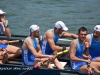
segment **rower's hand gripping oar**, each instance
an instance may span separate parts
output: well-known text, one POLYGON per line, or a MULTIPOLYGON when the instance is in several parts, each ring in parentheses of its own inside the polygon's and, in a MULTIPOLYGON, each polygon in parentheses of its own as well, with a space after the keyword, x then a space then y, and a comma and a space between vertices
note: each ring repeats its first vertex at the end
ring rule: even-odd
MULTIPOLYGON (((36 65, 35 64, 33 68, 36 68, 34 69, 42 67, 42 65, 44 65, 46 63, 51 61, 51 59, 49 57, 48 59, 43 61, 44 62, 41 62, 36 65)), ((57 54, 53 57, 56 58, 58 56, 68 52, 68 50, 66 50, 56 53, 57 54)))
POLYGON ((7 50, 6 49, 0 48, 0 51, 4 51, 1 53, 0 52, 0 56, 4 56, 7 55, 7 50))
POLYGON ((90 75, 93 73, 92 68, 91 69, 90 64, 92 62, 89 62, 88 64, 87 62, 87 67, 88 69, 87 74, 90 75))
POLYGON ((90 63, 88 63, 87 66, 88 70, 87 74, 90 75, 91 73, 90 63))

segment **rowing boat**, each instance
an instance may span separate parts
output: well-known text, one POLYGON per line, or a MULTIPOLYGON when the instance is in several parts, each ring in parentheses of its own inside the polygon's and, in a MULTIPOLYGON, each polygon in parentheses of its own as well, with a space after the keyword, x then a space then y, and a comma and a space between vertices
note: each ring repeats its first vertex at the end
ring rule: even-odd
MULTIPOLYGON (((22 61, 17 59, 13 60, 8 60, 10 61, 4 64, 0 64, 0 75, 12 75, 10 74, 15 75, 86 75, 88 74, 84 74, 77 72, 79 71, 75 71, 71 70, 69 66, 68 67, 68 63, 65 67, 65 70, 59 70, 55 68, 55 69, 42 68, 36 69, 32 67, 34 66, 24 66, 22 61)), ((100 74, 99 74, 93 73, 95 74, 90 74, 93 75, 100 75, 100 74)))
MULTIPOLYGON (((33 75, 31 74, 38 75, 42 75, 40 74, 45 75, 85 75, 83 74, 79 74, 79 72, 77 71, 72 71, 70 68, 70 63, 68 58, 65 57, 61 58, 60 56, 59 60, 65 62, 69 62, 64 66, 65 70, 59 70, 55 68, 55 69, 42 68, 40 69, 34 69, 33 66, 29 67, 30 66, 24 66, 21 58, 22 57, 14 59, 9 59, 9 62, 8 62, 4 64, 0 64, 0 75, 11 75, 9 74, 16 75, 33 75)), ((16 40, 20 39, 18 40, 23 39, 24 39, 28 36, 16 35, 11 35, 13 36, 9 39, 2 35, 1 34, 2 38, 1 36, 0 39, 14 40, 18 39, 16 40)), ((21 47, 23 42, 14 42, 16 43, 11 43, 11 44, 16 46, 21 47)), ((69 46, 66 44, 59 44, 58 42, 58 45, 62 46, 60 45, 64 45, 69 46)))
POLYGON ((51 69, 46 68, 36 69, 32 68, 34 67, 25 66, 17 64, 18 65, 12 64, 3 64, 1 65, 0 66, 0 75, 11 75, 9 74, 16 75, 42 75, 40 74, 45 75, 66 75, 64 74, 69 75, 78 75, 78 72, 77 71, 65 70, 51 69))

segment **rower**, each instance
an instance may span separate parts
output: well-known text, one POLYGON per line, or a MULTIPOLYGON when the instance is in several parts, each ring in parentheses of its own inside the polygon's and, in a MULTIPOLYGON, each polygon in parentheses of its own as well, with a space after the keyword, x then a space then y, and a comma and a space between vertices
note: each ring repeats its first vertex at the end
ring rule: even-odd
POLYGON ((8 25, 8 20, 6 20, 5 16, 6 12, 5 12, 0 9, 0 33, 4 32, 3 33, 7 36, 6 37, 10 38, 11 37, 11 33, 9 28, 8 25))
POLYGON ((88 72, 89 74, 88 69, 90 70, 89 67, 93 69, 95 73, 96 72, 100 72, 99 67, 100 69, 100 63, 96 62, 92 62, 90 58, 84 59, 85 57, 83 59, 84 45, 84 40, 86 39, 87 33, 87 29, 85 27, 81 27, 80 29, 79 27, 78 34, 78 39, 73 40, 70 45, 70 56, 71 62, 70 60, 71 64, 71 69, 74 70, 80 71, 86 73, 88 72), (91 65, 89 66, 87 66, 87 63, 91 65))
MULTIPOLYGON (((47 30, 44 35, 42 40, 41 45, 42 53, 45 54, 53 55, 53 54, 56 50, 57 52, 62 51, 68 49, 70 48, 65 46, 61 47, 57 45, 56 44, 59 38, 64 36, 73 38, 77 38, 77 35, 72 33, 64 32, 68 30, 68 29, 65 24, 61 21, 57 21, 55 24, 54 28, 52 29, 47 30)), ((58 69, 64 69, 60 62, 59 63, 58 59, 56 59, 56 66, 60 68, 58 69)))
MULTIPOLYGON (((7 42, 9 41, 5 40, 0 40, 0 48, 2 48, 2 50, 0 50, 0 64, 2 64, 6 62, 7 61, 8 61, 8 58, 14 58, 20 55, 21 55, 21 49, 18 47, 11 45, 10 46, 7 42), (5 54, 4 52, 7 52, 7 55, 5 58, 5 54), (2 61, 5 59, 5 62, 2 61), (6 50, 7 51, 5 51, 5 50, 6 50), (7 59, 6 58, 7 57, 7 59)), ((8 27, 8 20, 6 20, 5 15, 7 13, 1 10, 0 11, 0 33, 3 32, 6 36, 6 37, 10 38, 11 37, 11 33, 8 27)))
MULTIPOLYGON (((53 55, 43 55, 40 47, 39 42, 37 38, 38 38, 40 33, 40 29, 38 25, 31 25, 29 29, 30 33, 30 34, 24 41, 22 47, 22 56, 24 64, 24 65, 28 66, 32 66, 37 64, 43 61, 48 59, 48 58, 52 60, 53 62, 51 63, 54 63, 55 59, 52 58, 54 58, 53 55)), ((46 66, 49 68, 54 68, 50 65, 50 61, 46 66)))
POLYGON ((87 51, 91 57, 92 61, 95 61, 100 62, 100 25, 96 25, 94 28, 94 29, 93 33, 87 35, 85 42, 85 47, 84 56, 87 57, 86 55, 87 51))

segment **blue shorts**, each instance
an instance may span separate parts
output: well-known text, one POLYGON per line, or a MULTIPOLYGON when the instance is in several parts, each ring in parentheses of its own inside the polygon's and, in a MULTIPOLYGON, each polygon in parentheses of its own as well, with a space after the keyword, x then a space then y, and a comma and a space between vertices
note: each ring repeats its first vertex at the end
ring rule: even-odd
POLYGON ((29 50, 24 50, 22 47, 22 52, 23 64, 27 66, 33 66, 35 58, 32 54, 29 53, 29 50))
POLYGON ((76 70, 79 71, 81 69, 79 68, 85 65, 87 65, 87 63, 85 62, 75 62, 71 61, 71 68, 72 70, 76 70))
POLYGON ((0 42, 0 48, 5 48, 3 49, 7 48, 8 44, 1 44, 0 42))
POLYGON ((95 61, 97 59, 95 58, 100 58, 100 56, 92 58, 92 61, 95 61))

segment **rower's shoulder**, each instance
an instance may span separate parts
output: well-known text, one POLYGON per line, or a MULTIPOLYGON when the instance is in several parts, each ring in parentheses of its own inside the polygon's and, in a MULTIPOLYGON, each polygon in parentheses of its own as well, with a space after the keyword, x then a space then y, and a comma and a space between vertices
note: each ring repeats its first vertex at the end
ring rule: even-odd
POLYGON ((75 39, 71 41, 71 44, 77 44, 77 39, 75 39))
POLYGON ((24 42, 29 43, 27 42, 31 41, 29 37, 28 37, 26 38, 25 38, 24 42))
POLYGON ((52 30, 48 30, 44 33, 49 34, 53 33, 50 31, 52 30))
POLYGON ((51 31, 52 30, 47 30, 45 34, 44 35, 48 37, 53 37, 53 35, 51 31))
POLYGON ((90 35, 89 33, 86 37, 86 39, 90 39, 90 35))

